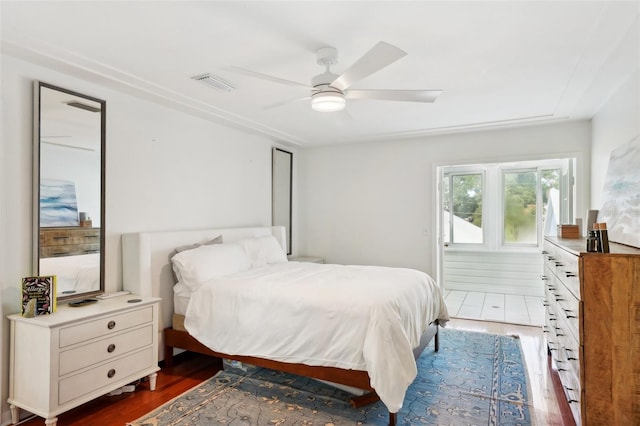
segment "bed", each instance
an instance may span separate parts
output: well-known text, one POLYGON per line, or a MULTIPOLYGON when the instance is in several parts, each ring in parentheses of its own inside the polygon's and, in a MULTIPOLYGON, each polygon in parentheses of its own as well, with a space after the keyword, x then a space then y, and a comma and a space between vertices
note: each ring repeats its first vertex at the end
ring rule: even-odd
POLYGON ((92 291, 96 291, 100 289, 100 253, 93 253, 89 254, 52 257, 40 258, 39 271, 40 275, 57 275, 57 292, 65 295, 92 291))
POLYGON ((394 424, 406 390, 416 374, 415 360, 433 338, 438 350, 438 327, 449 319, 439 287, 425 274, 411 269, 333 265, 305 264, 287 261, 284 227, 248 227, 239 228, 123 234, 123 280, 125 289, 137 294, 162 298, 159 330, 164 330, 159 338, 164 349, 158 357, 170 365, 176 348, 188 350, 315 378, 362 391, 354 394, 351 405, 358 406, 380 399, 389 409, 389 423, 394 424), (421 284, 394 284, 393 291, 388 291, 388 281, 402 274, 405 280, 421 284), (212 266, 197 259, 212 253, 221 258, 212 266), (229 269, 228 273, 208 279, 207 270, 229 269), (347 287, 338 279, 360 277, 358 287, 350 282, 347 287), (238 246, 247 254, 248 268, 236 254, 238 246), (236 337, 254 332, 251 339, 236 337), (314 295, 304 301, 304 293, 314 295), (226 324, 216 328, 207 324, 226 324), (326 299, 323 308, 318 299, 326 299), (270 347, 267 342, 278 342, 270 347), (264 251, 268 240, 269 250, 264 251))

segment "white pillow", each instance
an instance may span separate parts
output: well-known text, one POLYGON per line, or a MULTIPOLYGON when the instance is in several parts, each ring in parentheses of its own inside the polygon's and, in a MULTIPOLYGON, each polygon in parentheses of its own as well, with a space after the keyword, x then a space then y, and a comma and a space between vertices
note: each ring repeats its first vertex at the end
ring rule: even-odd
POLYGON ((246 239, 241 241, 252 268, 263 266, 269 264, 287 262, 287 257, 282 248, 274 236, 268 234, 268 236, 246 239))
POLYGON ((180 281, 191 289, 191 291, 195 291, 205 282, 212 279, 248 270, 250 269, 250 264, 247 256, 241 245, 237 244, 215 244, 213 245, 204 245, 194 249, 184 251, 176 254, 172 259, 173 268, 180 281))
MULTIPOLYGON (((169 257, 170 262, 176 254, 187 250, 191 250, 199 247, 203 245, 221 244, 223 241, 222 235, 217 236, 203 243, 195 243, 181 246, 177 247, 171 252, 169 257)), ((180 278, 179 274, 175 270, 175 268, 173 268, 174 283, 180 283, 180 278)))

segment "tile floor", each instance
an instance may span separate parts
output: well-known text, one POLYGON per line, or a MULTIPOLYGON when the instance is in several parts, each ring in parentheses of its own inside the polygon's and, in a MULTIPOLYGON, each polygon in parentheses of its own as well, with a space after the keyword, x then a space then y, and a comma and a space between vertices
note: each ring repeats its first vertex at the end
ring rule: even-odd
POLYGON ((542 303, 542 297, 477 292, 453 290, 445 290, 445 300, 451 317, 458 318, 518 324, 522 325, 541 326, 544 322, 544 309, 542 303))

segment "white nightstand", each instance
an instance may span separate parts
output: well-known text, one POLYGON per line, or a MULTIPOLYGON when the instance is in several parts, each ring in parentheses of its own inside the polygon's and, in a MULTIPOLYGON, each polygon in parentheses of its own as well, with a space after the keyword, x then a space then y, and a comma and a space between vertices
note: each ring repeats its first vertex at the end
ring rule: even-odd
POLYGON ((10 405, 13 424, 19 421, 19 409, 24 409, 46 419, 45 425, 55 425, 59 414, 71 409, 148 375, 151 390, 155 389, 158 366, 158 324, 159 298, 139 297, 133 294, 101 300, 94 304, 78 307, 60 305, 54 314, 25 319, 19 314, 9 315, 10 325, 10 380, 8 401, 10 405))
POLYGON ((299 262, 320 263, 324 263, 324 259, 323 257, 303 256, 288 256, 288 260, 291 261, 299 262))

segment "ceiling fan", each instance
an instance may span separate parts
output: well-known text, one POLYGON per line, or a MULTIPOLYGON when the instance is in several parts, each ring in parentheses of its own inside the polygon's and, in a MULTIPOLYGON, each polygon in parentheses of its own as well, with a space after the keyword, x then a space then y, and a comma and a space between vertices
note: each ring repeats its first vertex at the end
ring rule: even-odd
MULTIPOLYGON (((322 47, 316 51, 317 63, 325 66, 325 72, 312 78, 310 85, 259 73, 238 67, 229 67, 230 70, 254 77, 286 85, 304 87, 311 91, 310 96, 295 100, 311 99, 311 106, 313 110, 326 112, 339 111, 345 108, 347 99, 385 100, 390 101, 421 102, 427 103, 434 102, 443 90, 407 90, 349 89, 352 85, 407 55, 404 51, 388 43, 379 42, 339 76, 330 71, 330 67, 337 63, 337 49, 333 47, 322 47)), ((272 107, 279 106, 293 101, 287 101, 270 106, 272 107)))

